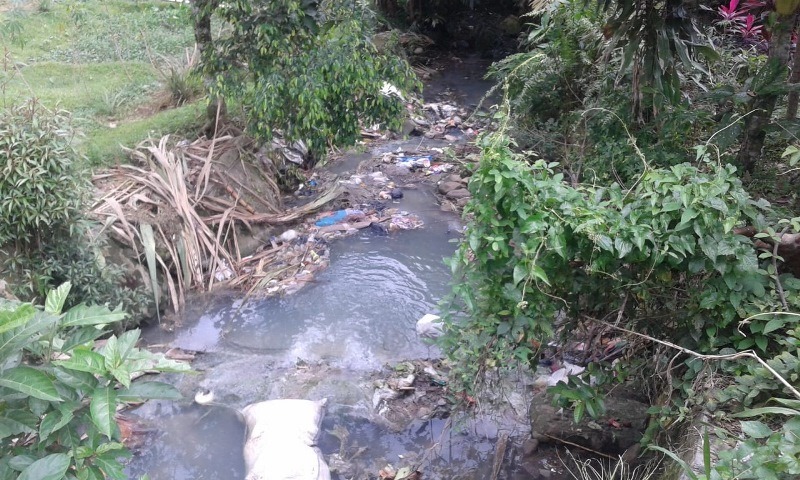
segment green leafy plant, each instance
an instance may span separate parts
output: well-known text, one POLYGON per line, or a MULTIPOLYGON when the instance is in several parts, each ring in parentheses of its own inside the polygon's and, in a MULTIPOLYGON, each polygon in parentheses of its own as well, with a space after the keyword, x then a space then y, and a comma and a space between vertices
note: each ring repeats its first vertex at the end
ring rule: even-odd
POLYGON ((93 224, 84 225, 81 221, 72 234, 57 235, 42 245, 41 249, 31 254, 21 254, 10 258, 6 265, 19 281, 12 286, 17 298, 43 300, 49 291, 66 282, 73 284, 65 304, 66 309, 81 303, 116 306, 120 306, 128 314, 125 321, 118 323, 118 327, 123 330, 127 327, 138 325, 144 320, 153 316, 153 302, 150 294, 139 278, 131 276, 132 272, 128 271, 112 262, 107 262, 102 252, 105 246, 103 239, 92 239, 89 230, 93 224))
POLYGON ((62 312, 71 285, 67 283, 48 293, 43 309, 28 303, 0 302, 0 461, 0 479, 85 479, 126 478, 119 460, 129 454, 120 440, 120 433, 115 418, 117 407, 126 402, 153 398, 176 399, 181 396, 171 385, 156 381, 132 382, 135 376, 145 371, 186 372, 189 366, 137 348, 139 330, 132 330, 118 336, 108 334, 105 327, 121 321, 126 315, 119 310, 110 311, 106 307, 79 305, 62 312))
POLYGON ((5 109, 0 114, 0 246, 13 242, 22 250, 37 245, 63 227, 69 230, 70 219, 77 214, 88 188, 88 180, 76 163, 79 157, 73 147, 69 115, 65 112, 51 112, 33 99, 25 103, 5 109))
MULTIPOLYGON (((759 208, 767 205, 748 198, 732 168, 706 163, 700 168, 685 163, 666 169, 647 169, 633 187, 580 185, 569 186, 553 164, 512 152, 509 138, 497 134, 482 139, 482 158, 470 184, 474 199, 464 211, 472 217, 464 241, 450 265, 462 281, 453 290, 470 320, 450 323, 452 336, 445 349, 471 372, 463 378, 473 382, 480 368, 507 364, 511 360, 528 361, 534 352, 531 341, 536 345, 556 334, 555 316, 560 310, 574 321, 589 318, 601 319, 611 315, 638 319, 638 326, 653 335, 684 336, 703 348, 716 348, 752 340, 736 331, 742 309, 750 314, 762 311, 755 298, 776 306, 779 298, 768 272, 759 267, 756 251, 746 238, 736 235, 733 228, 743 223, 760 223, 759 208), (655 320, 664 308, 677 313, 669 323, 655 320), (679 296, 669 295, 678 280, 686 287, 679 296)), ((765 352, 770 346, 756 337, 756 346, 765 352)), ((754 323, 768 322, 768 316, 754 323)))
MULTIPOLYGON (((665 454, 678 464, 687 477, 692 480, 721 480, 725 479, 760 480, 787 480, 795 478, 800 474, 800 401, 796 399, 775 398, 773 402, 779 405, 747 409, 732 416, 737 418, 769 417, 774 425, 776 419, 780 419, 776 428, 761 420, 743 420, 738 422, 739 436, 744 438, 733 448, 719 451, 717 460, 712 462, 710 435, 706 430, 703 436, 703 458, 702 473, 697 473, 688 463, 675 453, 667 449, 656 446, 650 447, 665 454)), ((731 432, 725 432, 723 440, 730 441, 734 436, 731 432)))
POLYGON ((203 61, 205 73, 216 80, 212 93, 236 100, 244 107, 251 133, 262 139, 270 139, 274 129, 280 130, 288 141, 306 141, 312 154, 319 159, 325 152, 328 144, 353 144, 359 137, 359 120, 368 124, 381 123, 398 126, 404 108, 399 99, 380 94, 386 81, 407 92, 417 86, 414 75, 405 61, 389 54, 379 52, 370 41, 370 12, 362 1, 329 1, 281 0, 257 4, 247 1, 224 2, 216 10, 231 26, 231 34, 215 40, 215 48, 205 48, 203 61))

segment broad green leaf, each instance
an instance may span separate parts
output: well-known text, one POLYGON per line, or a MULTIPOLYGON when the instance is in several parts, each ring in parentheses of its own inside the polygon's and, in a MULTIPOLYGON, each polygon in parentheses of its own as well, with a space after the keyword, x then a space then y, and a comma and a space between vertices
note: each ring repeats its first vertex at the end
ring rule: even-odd
POLYGON ((595 239, 595 243, 602 249, 613 253, 613 243, 611 239, 607 236, 603 235, 597 235, 595 239))
POLYGON ((70 309, 63 317, 61 321, 61 327, 85 326, 92 325, 109 324, 123 320, 127 315, 119 309, 111 311, 105 306, 93 306, 79 305, 70 309))
POLYGON ((42 332, 55 325, 56 317, 39 312, 37 312, 32 319, 27 322, 22 326, 6 332, 0 335, 0 359, 15 353, 32 342, 42 332))
POLYGON ((73 413, 69 411, 64 412, 60 411, 51 411, 44 416, 39 427, 39 433, 40 441, 46 440, 52 433, 57 431, 69 423, 73 417, 73 413))
POLYGON ((9 416, 7 412, 4 416, 0 417, 0 438, 5 438, 12 435, 17 435, 23 433, 31 433, 36 430, 27 423, 29 422, 24 422, 19 419, 9 416))
POLYGON ((73 449, 78 447, 81 443, 80 436, 77 431, 74 424, 68 424, 67 426, 61 429, 57 433, 58 443, 66 447, 73 449))
POLYGON ((584 401, 580 401, 575 404, 573 413, 574 421, 577 424, 582 420, 586 406, 586 404, 584 401))
POLYGON ((60 351, 67 352, 81 345, 87 345, 92 342, 90 346, 92 346, 94 341, 101 336, 106 334, 107 332, 102 329, 92 326, 85 327, 80 327, 73 330, 76 330, 66 337, 60 351))
POLYGON ((101 433, 110 439, 115 429, 116 391, 110 387, 102 387, 94 390, 90 406, 90 410, 92 421, 101 433))
POLYGON ((99 467, 95 466, 91 466, 87 467, 84 467, 78 471, 77 480, 105 480, 105 476, 99 467))
POLYGON ((533 277, 537 278, 549 286, 550 284, 549 280, 544 270, 540 267, 536 265, 531 265, 530 273, 533 277))
POLYGON ((116 451, 125 450, 125 446, 119 442, 107 442, 98 446, 94 453, 97 455, 102 455, 106 453, 116 451))
POLYGON ((786 319, 778 317, 772 319, 768 321, 763 330, 762 334, 767 334, 783 327, 786 323, 786 319))
POLYGON ((749 436, 753 438, 759 439, 769 437, 773 432, 768 426, 763 423, 759 421, 740 421, 742 432, 749 436))
POLYGON ((768 344, 768 338, 762 335, 756 335, 755 338, 755 342, 757 347, 762 351, 766 351, 768 344))
POLYGON ((19 305, 14 311, 0 310, 0 334, 19 327, 23 325, 33 318, 36 311, 34 307, 30 304, 27 303, 19 305))
POLYGON ((621 237, 617 237, 614 241, 614 246, 617 251, 617 257, 621 259, 628 255, 632 251, 633 247, 631 243, 627 241, 622 239, 621 237))
POLYGON ((38 460, 23 470, 17 480, 61 480, 64 476, 70 464, 70 457, 62 453, 51 454, 43 458, 38 460))
POLYGON ((54 364, 68 369, 91 373, 97 375, 102 375, 106 373, 105 362, 103 355, 86 349, 79 348, 72 350, 72 356, 66 360, 53 361, 54 364))
POLYGON ((497 334, 500 335, 505 335, 511 330, 511 326, 510 322, 502 322, 498 325, 497 330, 497 334))
POLYGON ((792 408, 799 410, 800 410, 800 400, 795 399, 781 398, 774 398, 773 400, 786 406, 792 408))
POLYGON ((34 368, 25 366, 18 366, 0 373, 0 385, 8 388, 43 400, 52 401, 62 401, 61 397, 59 396, 51 379, 44 373, 34 368))
POLYGON ((35 431, 39 422, 40 418, 28 410, 23 408, 14 409, 5 411, 3 416, 18 423, 31 432, 35 431))
POLYGON ((71 288, 71 282, 66 282, 56 288, 50 291, 47 296, 45 302, 45 312, 54 315, 59 315, 62 309, 71 288))
POLYGON ((116 335, 113 335, 108 338, 105 344, 100 351, 104 358, 105 368, 109 371, 121 365, 122 360, 119 353, 119 343, 116 335))
POLYGON ((20 472, 34 463, 38 459, 35 457, 30 455, 26 455, 18 455, 14 457, 9 460, 9 467, 15 470, 20 472))
POLYGON ((119 366, 109 369, 109 372, 126 388, 130 386, 132 373, 131 369, 136 367, 122 362, 119 366))
POLYGON ((118 337, 118 351, 121 361, 125 361, 132 349, 134 349, 136 344, 138 341, 141 333, 139 329, 135 329, 131 330, 128 330, 118 337))
POLYGON ((122 466, 117 459, 122 452, 116 451, 114 452, 108 453, 94 457, 92 461, 96 465, 101 468, 105 475, 105 479, 124 480, 128 478, 124 471, 122 466))
POLYGON ((61 366, 58 366, 52 370, 56 378, 65 385, 85 394, 93 390, 96 388, 98 381, 94 374, 86 371, 76 369, 72 369, 61 366))
POLYGON ((157 399, 178 400, 182 398, 181 393, 173 386, 166 383, 154 381, 142 382, 133 383, 128 389, 122 389, 117 392, 117 398, 121 401, 138 401, 152 399, 157 399))
POLYGON ((527 270, 524 265, 524 264, 520 262, 515 265, 513 271, 513 279, 514 285, 518 285, 527 275, 527 270))

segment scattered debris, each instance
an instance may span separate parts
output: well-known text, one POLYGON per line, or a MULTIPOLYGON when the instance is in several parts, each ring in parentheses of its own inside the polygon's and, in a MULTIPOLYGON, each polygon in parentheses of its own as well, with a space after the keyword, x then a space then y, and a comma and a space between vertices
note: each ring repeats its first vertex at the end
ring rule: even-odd
POLYGON ((417 419, 444 418, 450 415, 450 402, 446 393, 446 374, 441 361, 416 360, 399 363, 393 369, 378 373, 379 377, 374 382, 375 388, 372 399, 373 409, 378 418, 393 430, 402 430, 413 421, 417 419))
POLYGON ((378 472, 378 475, 381 480, 420 480, 423 474, 419 471, 406 466, 395 471, 394 467, 391 465, 387 465, 378 472))

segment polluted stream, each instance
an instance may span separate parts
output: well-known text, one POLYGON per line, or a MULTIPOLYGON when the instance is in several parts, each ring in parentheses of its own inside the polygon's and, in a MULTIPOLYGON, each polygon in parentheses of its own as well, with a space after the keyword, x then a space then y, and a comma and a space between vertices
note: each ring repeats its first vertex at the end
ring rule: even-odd
MULTIPOLYGON (((348 476, 333 474, 332 478, 374 479, 385 465, 418 467, 429 478, 490 479, 499 438, 524 436, 526 409, 523 397, 517 397, 517 411, 499 416, 494 412, 472 417, 413 419, 406 425, 392 425, 380 418, 373 407, 374 382, 386 374, 383 368, 408 360, 438 358, 441 353, 416 335, 415 323, 423 314, 436 312, 438 301, 449 291, 450 271, 442 260, 454 252, 454 225, 459 217, 438 210, 433 193, 422 188, 408 191, 396 206, 420 215, 426 225, 420 229, 383 236, 365 232, 332 243, 330 265, 314 282, 290 296, 243 302, 240 293, 219 294, 191 301, 180 326, 170 333, 155 327, 144 333, 146 342, 200 352, 192 364, 198 375, 164 376, 185 394, 187 401, 150 401, 132 412, 151 432, 128 467, 131 478, 147 474, 151 480, 245 478, 242 452, 245 431, 233 410, 194 404, 190 400, 198 389, 212 390, 219 403, 238 409, 252 402, 278 398, 329 399, 319 444, 324 456, 336 454, 348 461, 348 476)), ((515 472, 512 457, 503 468, 506 473, 515 472)))
MULTIPOLYGON (((178 325, 171 332, 154 326, 142 333, 146 344, 198 352, 192 363, 196 375, 163 375, 158 379, 174 384, 186 397, 181 401, 150 401, 124 414, 135 418, 141 430, 146 431, 126 469, 131 479, 146 476, 151 480, 212 479, 241 479, 246 476, 242 452, 245 430, 235 411, 251 403, 280 398, 328 399, 318 445, 332 469, 332 479, 376 479, 385 466, 418 468, 425 479, 498 479, 564 478, 558 460, 552 455, 539 457, 533 470, 519 466, 530 427, 526 416, 530 398, 530 379, 516 379, 468 415, 410 415, 407 421, 390 421, 375 408, 373 396, 378 382, 392 373, 392 367, 406 361, 436 361, 441 352, 416 335, 415 322, 426 313, 437 313, 438 302, 449 292, 451 275, 443 260, 455 251, 459 216, 440 210, 431 185, 420 184, 390 206, 418 215, 424 222, 424 228, 379 235, 367 228, 356 235, 332 241, 329 267, 297 293, 276 298, 244 300, 242 292, 226 292, 200 295, 189 301, 178 325), (220 406, 204 406, 191 402, 196 391, 211 390, 220 406)), ((413 149, 429 139, 383 143, 372 155, 399 148, 413 149)), ((335 173, 351 172, 366 155, 357 155, 329 167, 335 173)), ((443 406, 444 387, 437 402, 443 406)))

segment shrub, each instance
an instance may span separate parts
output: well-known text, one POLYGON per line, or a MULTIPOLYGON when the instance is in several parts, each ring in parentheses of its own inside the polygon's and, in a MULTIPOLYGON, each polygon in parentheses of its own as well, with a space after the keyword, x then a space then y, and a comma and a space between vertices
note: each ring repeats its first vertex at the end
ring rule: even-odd
POLYGON ((67 283, 48 293, 43 309, 28 303, 0 302, 0 479, 48 479, 71 478, 101 480, 107 478, 126 479, 119 459, 129 454, 120 440, 120 432, 115 417, 117 407, 125 402, 154 398, 177 399, 181 396, 172 386, 157 381, 131 382, 135 375, 149 370, 185 372, 189 367, 135 347, 140 333, 135 329, 119 336, 111 335, 101 347, 95 340, 107 334, 105 326, 122 320, 126 315, 119 310, 111 311, 104 307, 80 305, 61 313, 71 286, 67 283))
POLYGON ((67 308, 83 303, 88 303, 122 308, 128 315, 126 322, 120 322, 120 329, 137 325, 154 314, 152 296, 146 288, 121 267, 113 263, 106 262, 101 252, 103 241, 92 240, 86 229, 91 227, 79 222, 73 234, 57 235, 43 244, 41 249, 33 254, 14 257, 9 263, 14 273, 21 279, 13 288, 15 293, 19 298, 30 299, 43 299, 49 290, 67 282, 74 285, 65 303, 67 308))
POLYGON ((70 118, 66 112, 51 112, 33 99, 20 105, 11 107, 0 112, 0 246, 14 241, 18 248, 28 249, 41 243, 42 239, 50 238, 55 231, 68 226, 70 219, 75 216, 82 204, 88 185, 87 179, 76 163, 79 157, 72 145, 72 133, 70 129, 70 118))

